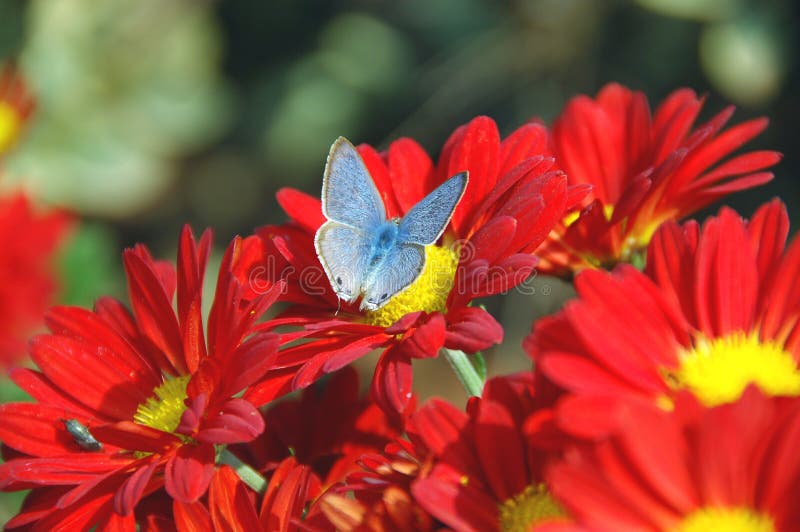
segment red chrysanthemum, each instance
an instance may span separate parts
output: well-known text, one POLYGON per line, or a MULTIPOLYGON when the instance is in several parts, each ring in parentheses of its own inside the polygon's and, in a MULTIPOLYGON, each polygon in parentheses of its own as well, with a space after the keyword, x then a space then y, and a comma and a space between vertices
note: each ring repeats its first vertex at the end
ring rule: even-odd
POLYGON ((705 101, 687 88, 671 93, 652 115, 646 97, 617 84, 609 84, 601 90, 594 100, 586 96, 573 97, 552 127, 553 152, 560 168, 566 172, 570 184, 584 184, 593 186, 588 205, 581 211, 565 218, 540 250, 540 272, 567 276, 586 268, 608 267, 620 262, 637 262, 658 226, 668 220, 679 220, 731 193, 760 185, 772 179, 773 174, 763 171, 780 160, 780 154, 773 151, 752 151, 721 162, 725 157, 762 132, 767 125, 767 118, 756 119, 722 130, 734 112, 732 105, 699 127, 691 129, 705 101))
POLYGON ((435 460, 432 470, 415 482, 412 489, 416 501, 429 513, 454 529, 463 531, 528 530, 536 526, 566 521, 566 513, 552 497, 543 479, 542 469, 550 453, 542 452, 539 431, 543 414, 533 388, 533 374, 525 373, 514 376, 490 379, 487 383, 482 398, 471 398, 466 414, 445 402, 438 400, 431 401, 410 419, 408 432, 433 453, 435 460))
MULTIPOLYGON (((43 315, 58 288, 51 262, 55 251, 65 238, 71 225, 70 217, 59 211, 36 213, 25 194, 19 192, 0 199, 0 268, 0 368, 4 369, 24 357, 27 338, 42 322, 43 315)), ((34 101, 17 69, 9 62, 0 71, 0 160, 15 144, 34 108, 34 101)))
POLYGON ((118 301, 107 297, 98 301, 94 311, 71 307, 56 307, 45 318, 51 333, 34 338, 30 348, 32 359, 41 370, 15 369, 10 377, 37 402, 0 405, 0 438, 10 450, 0 468, 0 486, 4 491, 34 488, 20 513, 6 526, 15 527, 35 522, 42 530, 66 521, 78 527, 121 525, 134 526, 134 507, 141 498, 163 487, 173 499, 189 503, 204 494, 215 469, 215 445, 253 440, 264 429, 263 418, 255 407, 236 395, 265 374, 275 357, 279 338, 269 333, 250 334, 252 324, 278 296, 280 285, 249 302, 241 300, 245 286, 239 275, 259 248, 258 239, 233 240, 222 261, 205 333, 201 313, 202 284, 212 238, 208 231, 197 243, 187 226, 181 236, 176 271, 169 263, 156 262, 142 245, 124 253, 132 314, 118 301), (87 433, 66 430, 73 419, 88 429, 87 433), (171 304, 177 294, 177 315, 171 304))
POLYGON ((6 63, 0 71, 0 157, 10 150, 19 138, 25 123, 31 115, 35 106, 35 101, 29 92, 24 80, 15 66, 11 63, 6 63))
POLYGON ((298 399, 284 400, 271 406, 264 416, 265 430, 260 437, 249 443, 228 447, 241 460, 269 480, 262 497, 241 485, 233 473, 219 472, 229 492, 249 493, 246 501, 241 495, 241 504, 220 506, 219 497, 215 500, 213 484, 207 501, 175 505, 176 519, 205 520, 216 514, 233 522, 241 516, 255 516, 256 529, 245 525, 246 530, 327 530, 331 527, 320 511, 318 500, 323 493, 343 482, 348 473, 359 469, 356 461, 365 453, 376 453, 390 441, 398 437, 401 431, 375 404, 359 397, 358 375, 353 368, 344 368, 322 386, 309 387, 298 399))
POLYGON ((360 397, 359 374, 352 368, 345 368, 335 374, 321 386, 313 386, 305 389, 297 400, 284 400, 270 407, 264 415, 266 430, 256 439, 246 444, 232 447, 231 450, 260 472, 267 475, 288 457, 294 457, 298 463, 309 466, 321 485, 326 487, 342 481, 348 473, 359 469, 356 463, 363 453, 380 451, 384 446, 402 433, 402 425, 399 420, 390 418, 370 400, 360 397))
MULTIPOLYGON (((300 326, 303 331, 285 335, 283 341, 304 340, 282 350, 279 363, 287 369, 262 386, 268 390, 281 385, 302 388, 373 350, 384 349, 373 379, 373 396, 384 409, 403 412, 411 396, 412 358, 436 357, 442 347, 474 353, 502 340, 502 327, 483 309, 467 306, 474 299, 509 290, 527 278, 537 262, 532 254, 569 206, 582 200, 584 189, 568 191, 565 174, 552 170, 553 160, 543 156, 548 137, 543 126, 528 124, 501 141, 494 121, 481 116, 456 130, 446 144, 437 166, 412 139, 394 141, 383 155, 363 144, 358 149, 382 197, 389 217, 400 217, 445 179, 464 170, 470 172, 467 189, 439 243, 426 247, 426 267, 414 284, 374 312, 359 312, 357 305, 341 306, 320 265, 313 246, 314 233, 324 221, 319 200, 289 188, 278 193, 278 200, 292 220, 288 225, 263 227, 259 232, 269 250, 261 267, 253 276, 255 289, 260 278, 272 281, 283 276, 289 281, 284 300, 294 304, 278 319, 271 321, 267 327, 300 326)), ((249 397, 257 403, 262 389, 256 386, 249 397)))
POLYGON ((386 446, 381 454, 364 454, 358 461, 364 470, 348 475, 345 484, 323 495, 319 503, 320 511, 336 529, 345 532, 367 531, 427 532, 441 529, 444 525, 425 510, 415 501, 411 491, 413 483, 429 466, 426 460, 429 451, 419 449, 420 442, 398 439, 386 446), (352 490, 354 497, 347 495, 352 490))
POLYGON ((800 238, 785 249, 789 219, 782 203, 776 199, 758 210, 749 224, 727 207, 700 227, 692 221, 682 227, 670 221, 657 232, 649 247, 646 273, 622 265, 613 273, 586 270, 576 278, 578 298, 568 303, 559 315, 539 321, 524 345, 543 375, 571 395, 559 404, 558 423, 577 433, 592 436, 612 428, 631 403, 644 402, 670 409, 674 395, 686 388, 709 406, 735 401, 750 382, 766 393, 778 396, 800 396, 800 283, 800 238))
POLYGON ((650 408, 632 412, 615 436, 590 446, 584 445, 566 452, 563 462, 552 465, 545 475, 553 492, 580 525, 593 532, 622 530, 696 532, 719 530, 759 532, 800 530, 800 506, 796 503, 800 486, 800 400, 771 399, 751 386, 737 402, 709 409, 701 407, 691 395, 685 394, 678 398, 673 413, 650 408))
POLYGON ((58 286, 52 263, 54 254, 67 236, 72 225, 72 219, 63 211, 36 212, 24 194, 18 193, 11 196, 0 198, 0 294, 0 368, 5 368, 20 360, 25 355, 27 338, 42 324, 45 311, 52 302, 58 286))
POLYGON ((300 530, 330 530, 313 526, 326 521, 312 504, 320 492, 320 485, 308 466, 298 464, 294 458, 290 457, 280 463, 274 472, 263 497, 259 498, 255 492, 248 488, 232 468, 224 465, 216 470, 209 486, 207 501, 182 502, 176 500, 173 504, 174 517, 178 530, 196 531, 215 530, 282 532, 292 532, 300 530))

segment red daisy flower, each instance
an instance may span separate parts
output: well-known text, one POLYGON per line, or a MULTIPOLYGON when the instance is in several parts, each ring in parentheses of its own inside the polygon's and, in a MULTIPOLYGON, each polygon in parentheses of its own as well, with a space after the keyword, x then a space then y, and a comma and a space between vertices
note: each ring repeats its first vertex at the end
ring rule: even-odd
MULTIPOLYGON (((67 236, 72 221, 64 212, 36 213, 27 198, 22 192, 0 199, 0 245, 3 251, 0 261, 0 368, 4 369, 24 356, 27 338, 42 322, 43 316, 57 289, 57 284, 51 263, 55 251, 67 236)), ((34 108, 34 100, 28 91, 25 82, 13 64, 7 63, 0 71, 0 159, 11 149, 18 139, 34 108)))
POLYGON ((219 498, 215 501, 213 483, 207 502, 175 503, 176 519, 207 519, 217 513, 232 521, 238 515, 257 516, 258 527, 246 530, 263 530, 331 529, 326 518, 321 514, 317 501, 325 491, 341 483, 347 474, 358 469, 357 460, 363 453, 376 453, 401 433, 375 404, 360 398, 357 372, 351 368, 346 368, 331 377, 324 386, 316 386, 305 389, 299 398, 275 403, 264 415, 265 430, 260 437, 248 443, 229 447, 239 459, 268 479, 263 497, 245 488, 232 473, 217 473, 229 477, 225 482, 229 492, 237 491, 250 494, 238 507, 220 507, 219 498))
POLYGON ((257 238, 233 240, 221 263, 215 296, 205 333, 201 315, 202 284, 212 238, 209 231, 197 243, 188 227, 181 234, 176 272, 168 263, 156 262, 142 245, 123 253, 133 314, 111 297, 98 300, 94 312, 76 307, 56 307, 45 318, 51 334, 39 336, 31 342, 31 356, 41 371, 15 369, 10 377, 37 402, 0 405, 0 439, 13 450, 0 468, 0 486, 4 491, 34 488, 22 513, 10 521, 10 527, 36 522, 43 530, 59 522, 79 522, 86 526, 109 519, 131 524, 135 519, 133 511, 140 498, 163 487, 172 498, 188 503, 204 494, 215 468, 215 445, 253 440, 264 429, 262 414, 237 394, 266 373, 275 356, 279 338, 269 333, 250 334, 252 324, 278 296, 280 285, 246 304, 242 299, 243 286, 238 274, 260 247, 257 238), (172 306, 173 294, 177 293, 177 315, 172 306))
POLYGON ((291 457, 282 462, 275 471, 264 496, 259 504, 257 495, 243 483, 234 470, 225 465, 217 469, 211 481, 206 502, 197 501, 188 503, 175 500, 173 504, 175 523, 179 530, 198 530, 276 531, 287 532, 301 530, 317 530, 316 524, 322 517, 315 507, 311 505, 320 492, 320 485, 316 483, 309 467, 299 464, 291 457))
POLYGON ((11 63, 6 63, 0 71, 0 157, 11 149, 18 139, 25 123, 33 112, 35 105, 35 100, 30 94, 24 80, 15 66, 11 63))
POLYGON ((650 408, 630 413, 618 434, 591 446, 584 445, 566 452, 563 462, 554 464, 546 474, 551 489, 578 522, 590 530, 603 531, 631 530, 695 532, 711 530, 737 530, 759 532, 800 530, 800 506, 796 503, 800 485, 800 460, 796 451, 800 443, 800 400, 772 400, 751 386, 737 402, 708 409, 701 407, 690 394, 681 394, 672 413, 650 408))
POLYGON ((725 157, 762 132, 767 126, 767 118, 751 120, 722 131, 735 109, 730 106, 693 131, 692 127, 705 101, 689 89, 680 89, 670 94, 652 116, 646 97, 617 84, 609 84, 601 90, 594 100, 586 96, 572 98, 552 128, 553 151, 559 165, 566 173, 571 184, 587 184, 592 186, 591 202, 579 213, 566 217, 539 251, 541 272, 567 276, 586 268, 608 267, 620 262, 637 263, 655 231, 664 221, 681 219, 731 193, 760 185, 772 179, 772 173, 762 171, 780 161, 780 154, 772 151, 752 151, 720 163, 725 157))
POLYGON ((379 452, 384 446, 402 433, 402 424, 400 420, 390 418, 370 400, 360 397, 358 373, 352 368, 343 368, 321 386, 313 386, 304 390, 298 399, 281 401, 270 407, 264 415, 266 430, 256 439, 251 442, 230 448, 241 458, 260 472, 267 475, 287 458, 294 457, 298 463, 309 466, 321 485, 326 487, 342 481, 348 473, 359 469, 356 463, 363 453, 379 452))
POLYGON ((18 193, 8 197, 0 198, 0 247, 3 251, 0 257, 0 368, 5 368, 18 361, 25 355, 27 338, 42 324, 44 314, 59 287, 52 266, 53 256, 72 228, 72 219, 63 211, 36 212, 24 194, 18 193))
POLYGON ((319 502, 320 511, 336 529, 345 532, 352 532, 365 530, 411 532, 441 530, 444 525, 425 510, 414 499, 411 491, 413 482, 430 466, 420 457, 429 455, 427 450, 420 450, 418 445, 402 438, 388 444, 381 454, 368 454, 361 457, 358 462, 364 470, 349 474, 344 485, 323 495, 319 502), (352 490, 354 498, 345 494, 352 490))
POLYGON ((586 270, 576 278, 577 299, 569 302, 559 315, 539 321, 524 345, 543 375, 572 396, 560 402, 558 419, 572 431, 585 435, 601 434, 616 424, 616 420, 631 403, 643 402, 670 409, 675 394, 686 388, 708 406, 735 401, 750 382, 771 396, 800 396, 800 284, 800 238, 784 250, 788 231, 788 218, 783 204, 776 200, 760 208, 748 224, 729 208, 722 208, 718 217, 709 219, 701 230, 694 221, 681 227, 670 221, 657 232, 649 247, 646 273, 622 265, 613 273, 586 270))
POLYGON ((527 530, 537 526, 567 520, 566 513, 552 497, 543 479, 542 469, 549 454, 541 451, 535 434, 541 422, 539 401, 534 394, 532 372, 514 376, 490 379, 487 383, 482 398, 471 398, 467 415, 444 401, 434 400, 412 417, 408 429, 411 436, 420 440, 435 456, 434 466, 429 473, 416 481, 412 488, 416 501, 432 515, 454 529, 466 531, 527 530))
MULTIPOLYGON (((532 254, 570 205, 581 200, 585 190, 568 191, 564 174, 552 169, 553 159, 541 156, 546 146, 546 130, 539 125, 527 124, 501 142, 495 122, 483 116, 456 130, 446 143, 437 166, 412 139, 394 141, 383 155, 366 145, 357 148, 383 200, 388 217, 400 217, 445 179, 464 170, 470 172, 467 189, 439 243, 426 247, 426 269, 414 283, 375 312, 360 312, 357 305, 341 306, 315 254, 314 235, 324 220, 319 200, 289 188, 278 193, 278 200, 292 220, 288 225, 263 227, 259 232, 269 250, 259 271, 254 272, 254 287, 261 277, 270 281, 284 277, 289 281, 284 300, 294 304, 278 319, 271 321, 266 327, 301 326, 302 331, 285 335, 281 342, 303 339, 304 343, 284 348, 279 363, 286 369, 262 385, 270 394, 275 386, 305 387, 325 373, 332 372, 375 349, 384 349, 373 379, 373 396, 384 409, 403 412, 411 398, 412 358, 436 357, 442 347, 473 353, 502 341, 502 327, 481 308, 467 306, 475 299, 508 290, 527 279, 537 261, 532 254)), ((262 387, 254 387, 248 397, 258 404, 262 387)))

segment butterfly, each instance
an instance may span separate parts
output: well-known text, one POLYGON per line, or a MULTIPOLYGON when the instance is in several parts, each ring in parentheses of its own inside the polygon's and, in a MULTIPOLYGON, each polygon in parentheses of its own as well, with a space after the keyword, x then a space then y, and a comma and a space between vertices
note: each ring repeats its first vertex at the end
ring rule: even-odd
POLYGON ((354 146, 345 137, 339 137, 331 147, 324 172, 322 191, 322 210, 327 221, 317 230, 314 241, 317 255, 338 299, 351 303, 363 296, 359 309, 375 311, 414 282, 422 272, 425 264, 425 247, 437 241, 446 227, 467 186, 468 177, 466 172, 454 175, 420 201, 400 219, 387 220, 383 201, 361 157, 354 146))
POLYGON ((61 420, 64 424, 65 428, 73 438, 76 444, 82 448, 89 451, 98 451, 102 450, 102 444, 96 440, 87 427, 75 419, 63 419, 61 420))

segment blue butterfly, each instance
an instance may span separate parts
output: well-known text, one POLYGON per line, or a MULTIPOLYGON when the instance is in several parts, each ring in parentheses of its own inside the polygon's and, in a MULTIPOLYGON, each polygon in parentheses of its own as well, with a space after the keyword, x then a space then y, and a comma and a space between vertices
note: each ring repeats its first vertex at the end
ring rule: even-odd
POLYGON ((376 310, 415 281, 425 266, 425 246, 432 244, 441 236, 464 192, 468 181, 466 171, 451 177, 419 202, 401 219, 387 220, 382 199, 361 157, 353 145, 343 137, 339 137, 332 145, 325 168, 322 191, 322 211, 327 220, 318 230, 315 236, 316 252, 337 297, 350 304, 363 295, 360 309, 376 310))

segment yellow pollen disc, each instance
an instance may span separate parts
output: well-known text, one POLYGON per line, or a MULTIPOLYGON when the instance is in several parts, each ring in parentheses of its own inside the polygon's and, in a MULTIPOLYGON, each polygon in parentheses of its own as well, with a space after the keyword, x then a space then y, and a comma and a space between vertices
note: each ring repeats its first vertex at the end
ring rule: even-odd
POLYGON ((705 532, 709 531, 722 532, 775 532, 775 527, 771 518, 747 508, 721 508, 707 507, 695 511, 683 520, 673 532, 705 532))
POLYGON ((526 532, 541 521, 566 517, 567 513, 556 500, 552 497, 544 484, 527 486, 522 492, 503 502, 499 505, 500 529, 505 532, 526 532))
POLYGON ((669 380, 674 388, 687 388, 707 406, 713 406, 736 401, 750 382, 756 384, 763 392, 772 396, 800 396, 800 372, 792 355, 783 350, 779 344, 771 341, 759 341, 757 333, 735 332, 723 337, 708 339, 701 336, 695 339, 694 348, 679 355, 680 367, 674 371, 666 372, 665 378, 669 380))
POLYGON ((19 134, 21 127, 21 120, 19 115, 15 109, 5 102, 0 101, 0 155, 8 150, 16 140, 19 134))
POLYGON ((412 312, 423 311, 429 313, 445 311, 448 297, 452 289, 459 258, 457 251, 449 248, 432 245, 426 247, 426 258, 423 270, 419 276, 410 286, 393 297, 381 309, 366 312, 366 321, 371 324, 383 327, 388 327, 405 315, 412 312))
POLYGON ((186 389, 191 376, 186 376, 170 379, 154 389, 154 395, 138 406, 134 419, 137 423, 166 432, 173 433, 180 423, 182 415, 186 408, 184 402, 187 397, 186 389))

